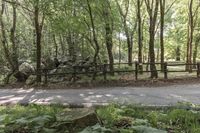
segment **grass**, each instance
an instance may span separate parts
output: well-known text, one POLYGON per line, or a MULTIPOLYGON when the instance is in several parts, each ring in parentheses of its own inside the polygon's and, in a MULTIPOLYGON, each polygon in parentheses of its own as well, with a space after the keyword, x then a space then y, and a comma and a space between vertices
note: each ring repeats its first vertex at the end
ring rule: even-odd
MULTIPOLYGON (((85 133, 168 133, 200 133, 200 111, 181 109, 182 105, 174 108, 162 108, 164 109, 156 108, 147 108, 140 106, 119 106, 115 104, 104 107, 100 107, 96 109, 97 114, 102 122, 95 125, 91 127, 86 127, 81 129, 77 129, 76 132, 85 133)), ((61 114, 67 113, 70 109, 57 105, 46 106, 38 105, 33 105, 23 106, 18 105, 14 106, 0 106, 0 133, 71 133, 71 130, 69 126, 67 126, 69 122, 69 117, 60 118, 61 114)), ((189 107, 189 103, 188 105, 184 105, 184 107, 189 107)))

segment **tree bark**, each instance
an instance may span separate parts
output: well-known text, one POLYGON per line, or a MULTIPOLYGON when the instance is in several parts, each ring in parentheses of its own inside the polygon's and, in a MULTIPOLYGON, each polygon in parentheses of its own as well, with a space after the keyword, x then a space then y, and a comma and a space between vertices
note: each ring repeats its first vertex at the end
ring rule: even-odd
MULTIPOLYGON (((142 40, 143 42, 142 31, 142 23, 141 14, 141 10, 142 2, 141 4, 140 0, 137 0, 137 11, 138 25, 138 49, 139 47, 138 56, 138 60, 139 64, 142 64, 143 62, 143 43, 142 40)), ((143 69, 143 66, 141 65, 139 65, 139 69, 142 73, 143 69)))
MULTIPOLYGON (((87 3, 89 15, 91 23, 92 32, 93 36, 93 40, 96 48, 95 51, 94 57, 93 60, 93 64, 95 65, 95 69, 97 69, 97 58, 99 54, 100 47, 98 41, 96 33, 96 28, 94 22, 94 18, 92 12, 92 8, 90 3, 89 0, 87 0, 87 3)), ((94 73, 93 78, 94 80, 96 77, 96 73, 94 73)))
POLYGON ((155 3, 151 3, 150 0, 145 0, 146 5, 149 16, 150 21, 149 32, 149 50, 150 64, 151 76, 152 80, 154 78, 158 78, 158 74, 155 63, 155 50, 154 52, 155 45, 154 47, 155 39, 155 31, 157 19, 158 11, 159 4, 159 0, 156 0, 155 3))
POLYGON ((70 60, 74 63, 76 62, 76 55, 75 44, 74 39, 75 37, 73 32, 69 31, 67 35, 68 50, 70 60))
POLYGON ((177 46, 176 51, 176 61, 181 61, 181 50, 180 46, 177 46))
POLYGON ((114 69, 113 65, 114 63, 113 52, 112 53, 113 43, 113 22, 112 17, 110 11, 111 13, 111 9, 109 1, 108 0, 104 3, 107 4, 102 6, 104 6, 103 17, 104 15, 105 24, 105 28, 106 36, 105 34, 106 46, 107 50, 109 59, 109 67, 111 74, 115 74, 113 73, 114 69))
POLYGON ((56 36, 57 35, 53 34, 53 39, 55 47, 55 57, 57 60, 58 56, 58 45, 56 40, 56 36))
POLYGON ((2 0, 2 2, 1 9, 2 7, 0 17, 1 31, 2 37, 1 41, 3 46, 4 52, 5 57, 8 62, 11 69, 14 70, 14 65, 11 59, 10 55, 11 55, 9 50, 7 46, 8 42, 6 35, 6 32, 4 24, 3 17, 5 10, 5 2, 2 0))
POLYGON ((16 42, 16 24, 17 18, 16 7, 15 3, 12 4, 13 12, 13 25, 12 25, 10 38, 12 43, 12 58, 14 67, 14 71, 19 71, 18 55, 18 50, 17 50, 18 48, 16 42))
POLYGON ((131 37, 132 34, 130 33, 129 28, 127 24, 127 18, 129 9, 129 5, 130 1, 128 0, 127 1, 126 5, 125 6, 125 12, 123 12, 123 10, 120 5, 118 1, 116 0, 115 0, 117 4, 121 17, 123 25, 123 26, 125 33, 127 42, 128 52, 128 62, 129 66, 132 66, 132 62, 133 58, 132 60, 133 45, 133 37, 131 37))
MULTIPOLYGON (((189 3, 189 11, 188 15, 189 19, 188 24, 188 33, 187 48, 187 58, 186 63, 188 64, 192 64, 193 47, 193 43, 194 27, 194 20, 193 5, 193 0, 190 0, 189 3)), ((187 71, 192 72, 192 65, 186 65, 186 69, 187 71)))
MULTIPOLYGON (((197 60, 198 48, 200 41, 200 36, 198 35, 196 39, 195 44, 193 55, 193 64, 196 64, 197 62, 197 60)), ((196 69, 196 65, 193 65, 193 68, 196 69)))
POLYGON ((42 52, 41 48, 41 45, 42 31, 44 20, 44 16, 42 16, 42 20, 41 24, 39 19, 40 15, 39 2, 39 0, 36 0, 36 2, 34 8, 34 20, 35 24, 36 38, 36 63, 37 63, 36 67, 37 75, 37 79, 36 77, 37 82, 41 82, 41 50, 42 52))
POLYGON ((165 20, 164 22, 165 18, 165 0, 160 0, 160 46, 161 54, 160 52, 161 56, 160 54, 161 66, 161 71, 164 72, 164 56, 165 52, 164 47, 164 26, 165 20))

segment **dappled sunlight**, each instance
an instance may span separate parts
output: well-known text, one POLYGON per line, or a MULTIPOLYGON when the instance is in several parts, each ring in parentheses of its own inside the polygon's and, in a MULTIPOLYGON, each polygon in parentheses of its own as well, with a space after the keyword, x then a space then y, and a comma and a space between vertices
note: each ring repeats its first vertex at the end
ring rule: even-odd
POLYGON ((8 95, 10 96, 6 96, 0 97, 0 100, 2 100, 14 97, 16 95, 8 95))
POLYGON ((84 94, 80 94, 81 98, 82 97, 86 96, 84 94))
POLYGON ((96 98, 102 98, 104 96, 102 95, 96 95, 96 98))
POLYGON ((18 104, 20 100, 23 100, 24 99, 23 95, 22 97, 11 97, 1 100, 0 101, 0 105, 14 104, 18 104))
POLYGON ((200 91, 198 85, 181 85, 179 86, 161 87, 151 88, 151 89, 143 87, 139 88, 125 87, 122 88, 118 87, 114 88, 94 89, 73 89, 61 90, 57 89, 47 90, 40 90, 32 88, 27 90, 20 88, 21 89, 3 90, 5 89, 0 90, 0 105, 15 104, 26 104, 30 103, 43 104, 49 104, 53 103, 53 104, 76 105, 85 106, 98 105, 102 105, 111 103, 130 104, 136 104, 159 105, 169 105, 174 104, 178 102, 189 102, 197 104, 200 103, 200 91), (181 87, 183 90, 179 91, 181 87))
POLYGON ((90 92, 87 94, 92 95, 94 94, 94 92, 90 92))
POLYGON ((124 95, 131 94, 129 92, 125 92, 121 93, 124 95))
POLYGON ((109 94, 104 95, 107 97, 113 97, 113 95, 109 94))
POLYGON ((20 88, 20 89, 15 90, 18 92, 16 93, 29 93, 35 90, 33 89, 35 88, 27 89, 20 88))

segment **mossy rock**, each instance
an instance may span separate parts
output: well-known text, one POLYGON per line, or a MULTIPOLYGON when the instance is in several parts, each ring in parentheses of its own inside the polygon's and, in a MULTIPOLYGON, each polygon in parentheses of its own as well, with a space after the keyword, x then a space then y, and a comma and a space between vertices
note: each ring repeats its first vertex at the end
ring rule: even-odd
POLYGON ((73 127, 73 129, 85 128, 89 126, 93 126, 99 123, 101 123, 101 122, 96 113, 94 109, 88 108, 84 108, 86 109, 73 109, 69 111, 65 111, 67 112, 60 114, 61 115, 57 116, 57 120, 63 122, 61 121, 66 122, 67 120, 68 124, 67 125, 71 127, 73 127))
POLYGON ((26 81, 26 85, 33 85, 36 81, 36 76, 32 75, 30 76, 29 77, 26 81))

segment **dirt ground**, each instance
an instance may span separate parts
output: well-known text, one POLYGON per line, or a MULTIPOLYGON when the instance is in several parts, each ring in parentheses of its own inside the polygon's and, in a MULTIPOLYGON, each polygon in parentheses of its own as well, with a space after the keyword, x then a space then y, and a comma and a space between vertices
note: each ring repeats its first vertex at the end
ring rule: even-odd
POLYGON ((88 89, 98 88, 107 87, 150 87, 148 88, 155 87, 169 86, 176 85, 191 84, 200 83, 200 79, 196 78, 192 77, 194 78, 180 78, 164 80, 165 79, 154 79, 136 80, 138 81, 130 79, 132 80, 122 79, 118 80, 100 81, 93 81, 81 83, 77 82, 78 83, 69 83, 65 82, 55 83, 48 83, 47 85, 41 84, 35 84, 30 86, 26 85, 23 83, 16 83, 8 85, 0 85, 0 89, 5 89, 22 88, 27 89, 31 88, 40 89, 56 89, 54 88, 61 89, 79 89, 83 88, 88 89))

